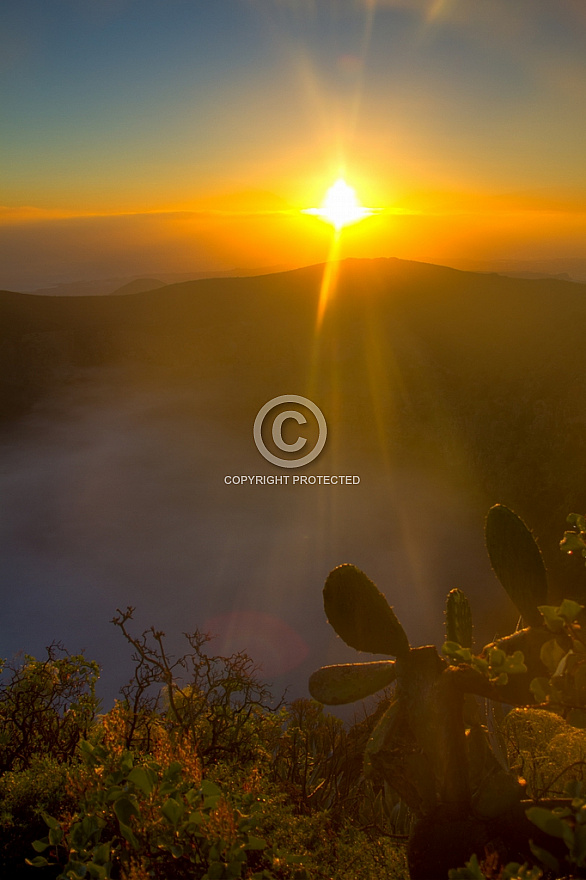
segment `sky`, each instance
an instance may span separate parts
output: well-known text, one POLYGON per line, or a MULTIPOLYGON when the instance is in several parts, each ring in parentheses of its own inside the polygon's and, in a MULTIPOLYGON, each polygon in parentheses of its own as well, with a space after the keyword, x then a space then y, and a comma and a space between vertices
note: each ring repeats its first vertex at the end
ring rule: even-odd
POLYGON ((302 210, 319 207, 329 186, 341 175, 355 188, 361 204, 376 209, 370 217, 343 230, 339 254, 369 257, 389 256, 449 263, 455 259, 586 258, 586 8, 582 0, 308 0, 21 0, 0 5, 0 288, 25 289, 61 281, 248 267, 291 267, 324 261, 331 252, 332 226, 302 210))

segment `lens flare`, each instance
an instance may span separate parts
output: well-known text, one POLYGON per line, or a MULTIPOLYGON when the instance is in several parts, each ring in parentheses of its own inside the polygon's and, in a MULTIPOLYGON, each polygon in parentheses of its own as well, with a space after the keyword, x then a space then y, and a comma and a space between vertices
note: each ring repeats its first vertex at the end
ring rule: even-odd
POLYGON ((359 203, 354 189, 340 177, 328 190, 320 208, 306 209, 303 213, 312 214, 319 217, 334 226, 336 230, 340 230, 344 226, 356 223, 373 213, 371 209, 363 207, 359 203))

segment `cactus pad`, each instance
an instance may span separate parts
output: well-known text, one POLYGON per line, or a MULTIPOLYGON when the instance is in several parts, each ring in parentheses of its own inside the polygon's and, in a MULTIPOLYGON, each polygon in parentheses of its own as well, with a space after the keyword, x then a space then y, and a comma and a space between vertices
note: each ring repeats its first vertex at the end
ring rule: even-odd
POLYGON ((407 637, 400 623, 386 599, 371 580, 359 569, 353 565, 345 564, 331 570, 323 589, 325 613, 331 625, 339 636, 351 647, 361 651, 391 655, 399 657, 407 654, 410 649, 407 637))
POLYGON ((497 504, 489 510, 486 521, 485 534, 487 548, 493 570, 504 588, 518 609, 526 623, 532 626, 539 626, 543 622, 537 606, 547 604, 547 576, 540 550, 532 534, 521 518, 504 505, 497 504))
POLYGON ((396 677, 394 661, 384 660, 364 663, 343 664, 323 667, 312 674, 309 680, 309 690, 312 697, 322 703, 329 705, 338 705, 361 700, 383 689, 392 683, 396 677))
POLYGON ((458 589, 452 589, 448 595, 446 605, 446 641, 455 642, 463 647, 471 648, 472 644, 472 619, 470 607, 468 600, 464 593, 458 589))

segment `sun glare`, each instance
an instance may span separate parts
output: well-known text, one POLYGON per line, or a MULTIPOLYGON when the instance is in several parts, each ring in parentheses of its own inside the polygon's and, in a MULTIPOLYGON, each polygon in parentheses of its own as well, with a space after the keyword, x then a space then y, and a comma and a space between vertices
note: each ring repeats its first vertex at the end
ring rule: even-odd
POLYGON ((306 209, 304 213, 312 214, 331 224, 338 230, 347 225, 355 223, 371 215, 373 211, 360 205, 354 189, 340 177, 328 190, 320 208, 306 209))

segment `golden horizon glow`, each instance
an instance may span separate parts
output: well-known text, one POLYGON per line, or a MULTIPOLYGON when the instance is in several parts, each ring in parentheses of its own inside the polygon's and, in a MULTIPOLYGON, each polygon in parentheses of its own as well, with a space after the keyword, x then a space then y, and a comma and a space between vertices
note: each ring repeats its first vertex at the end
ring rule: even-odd
POLYGON ((358 222, 374 213, 372 209, 361 206, 357 198, 355 190, 342 178, 338 178, 335 182, 327 191, 320 208, 307 209, 302 212, 315 215, 334 226, 336 230, 358 222))

